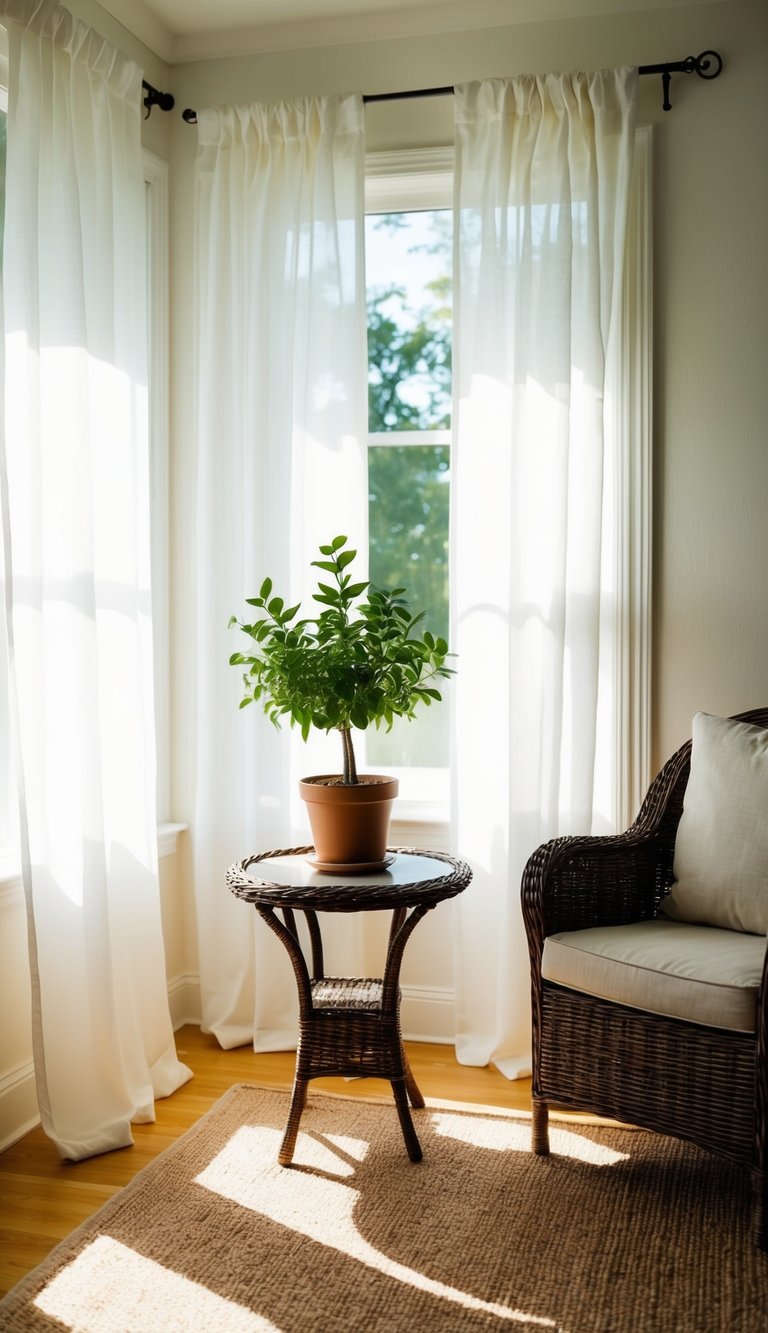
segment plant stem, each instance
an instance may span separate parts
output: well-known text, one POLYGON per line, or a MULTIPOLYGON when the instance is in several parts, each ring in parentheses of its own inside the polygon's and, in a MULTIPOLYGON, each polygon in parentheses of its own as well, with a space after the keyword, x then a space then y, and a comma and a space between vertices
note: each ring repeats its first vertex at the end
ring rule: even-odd
POLYGON ((341 727, 340 729, 342 739, 344 759, 343 772, 343 785, 358 785, 358 780, 355 757, 353 746, 351 728, 349 727, 341 727))

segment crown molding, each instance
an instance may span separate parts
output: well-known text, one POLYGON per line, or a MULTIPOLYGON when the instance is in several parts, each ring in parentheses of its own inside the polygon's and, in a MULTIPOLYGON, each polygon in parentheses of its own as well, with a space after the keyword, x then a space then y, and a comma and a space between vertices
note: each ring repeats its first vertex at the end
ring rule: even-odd
POLYGON ((211 31, 191 31, 178 35, 174 44, 174 62, 181 63, 246 54, 256 54, 413 37, 507 25, 511 22, 533 21, 537 14, 541 17, 541 0, 518 0, 511 16, 509 0, 477 0, 470 6, 463 0, 449 0, 439 5, 417 5, 407 8, 389 8, 376 12, 312 19, 301 19, 245 25, 211 31))
MULTIPOLYGON (((379 10, 355 13, 333 13, 334 0, 327 0, 328 17, 305 17, 301 0, 287 0, 283 10, 294 17, 254 22, 253 15, 259 4, 242 5, 241 0, 223 0, 218 4, 180 6, 160 0, 99 0, 100 6, 169 65, 240 56, 442 34, 632 12, 682 8, 702 2, 697 0, 604 0, 472 0, 422 0, 409 5, 406 0, 381 0, 379 10), (248 12, 248 22, 237 23, 237 18, 248 12)), ((70 8, 98 7, 95 0, 71 0, 70 8)))
POLYGON ((117 33, 109 30, 99 18, 99 9, 166 65, 174 64, 174 49, 176 37, 172 30, 144 0, 67 0, 66 7, 78 18, 105 36, 116 45, 121 45, 117 33))

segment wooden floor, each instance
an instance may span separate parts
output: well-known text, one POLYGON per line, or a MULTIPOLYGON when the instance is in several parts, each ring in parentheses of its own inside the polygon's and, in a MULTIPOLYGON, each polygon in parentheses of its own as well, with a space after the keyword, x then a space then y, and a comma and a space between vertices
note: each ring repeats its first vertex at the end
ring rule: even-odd
MULTIPOLYGON (((134 1146, 75 1163, 62 1163, 52 1143, 38 1127, 0 1155, 0 1295, 45 1258, 52 1248, 192 1125, 233 1083, 250 1082, 289 1089, 293 1080, 294 1052, 257 1055, 248 1047, 223 1052, 214 1039, 190 1025, 176 1033, 178 1057, 193 1070, 194 1078, 170 1097, 156 1103, 157 1120, 154 1124, 133 1126, 134 1146)), ((462 1103, 485 1104, 529 1111, 531 1080, 509 1082, 494 1069, 459 1066, 451 1046, 407 1043, 408 1059, 423 1095, 462 1103)), ((353 1096, 391 1095, 388 1083, 378 1080, 317 1079, 311 1087, 353 1096)))

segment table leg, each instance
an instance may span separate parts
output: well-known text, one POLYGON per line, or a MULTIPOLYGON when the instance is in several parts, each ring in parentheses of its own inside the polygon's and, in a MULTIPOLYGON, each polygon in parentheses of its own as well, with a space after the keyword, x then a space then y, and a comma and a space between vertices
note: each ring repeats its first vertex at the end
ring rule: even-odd
POLYGON ((402 1053, 402 1057, 405 1074, 405 1086, 411 1106, 417 1109, 422 1109, 425 1105, 424 1099, 416 1082, 412 1072, 404 1050, 403 1048, 402 1053))
POLYGON ((409 1159, 414 1163, 422 1160, 423 1154, 411 1117, 405 1079, 394 1079, 390 1080, 402 1133, 409 1159))
POLYGON ((300 1120, 306 1103, 308 1080, 297 1075, 294 1080, 291 1103, 287 1125, 278 1155, 278 1163, 282 1166, 287 1166, 291 1164, 296 1143, 300 1120))

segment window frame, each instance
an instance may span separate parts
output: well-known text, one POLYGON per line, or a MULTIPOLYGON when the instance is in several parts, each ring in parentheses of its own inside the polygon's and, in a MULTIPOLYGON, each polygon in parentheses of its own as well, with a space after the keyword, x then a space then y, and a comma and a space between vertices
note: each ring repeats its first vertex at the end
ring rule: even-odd
MULTIPOLYGON (((452 145, 447 147, 373 152, 366 154, 364 204, 365 216, 388 213, 428 211, 452 208, 455 152, 452 145)), ((394 826, 395 836, 400 825, 412 841, 422 829, 433 847, 440 848, 443 829, 446 848, 450 814, 450 767, 400 766, 387 764, 387 771, 401 783, 394 826)), ((367 449, 387 447, 443 445, 451 449, 452 429, 423 431, 367 432, 367 449)), ((450 681, 442 686, 443 699, 442 708, 449 708, 450 681)))

